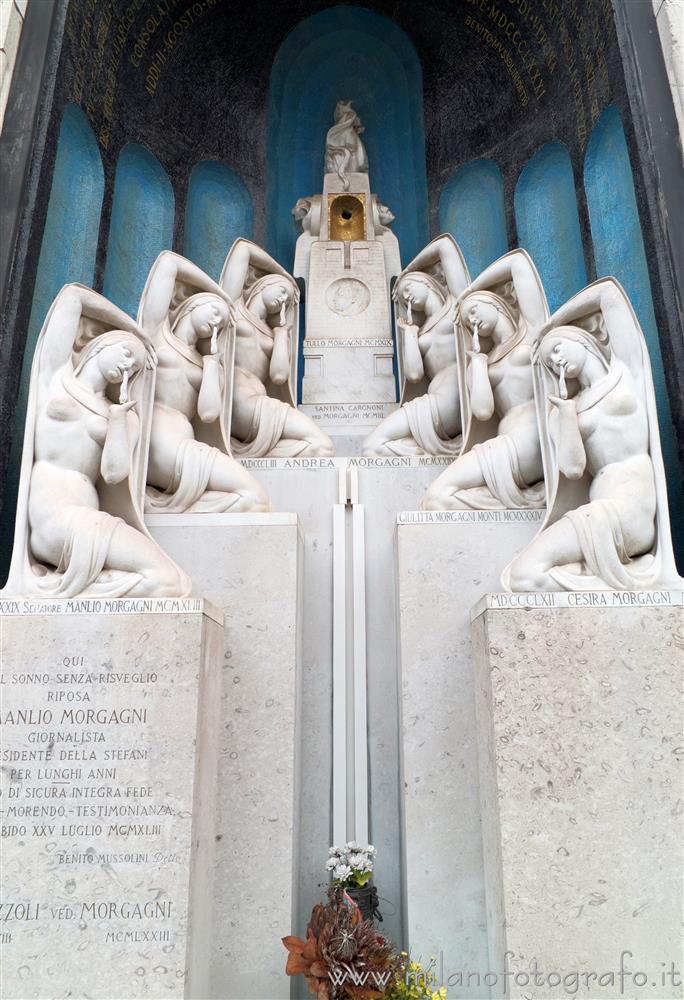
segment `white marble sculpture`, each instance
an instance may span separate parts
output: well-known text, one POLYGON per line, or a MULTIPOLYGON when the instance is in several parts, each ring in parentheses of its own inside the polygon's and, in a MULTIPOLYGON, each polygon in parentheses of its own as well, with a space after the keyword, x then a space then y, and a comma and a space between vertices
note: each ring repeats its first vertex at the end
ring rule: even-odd
POLYGON ((534 591, 614 589, 622 590, 647 589, 681 585, 674 563, 670 533, 665 480, 650 363, 643 335, 626 293, 614 278, 597 280, 566 303, 542 326, 534 353, 535 389, 548 501, 548 513, 537 536, 505 570, 502 579, 507 590, 534 591))
POLYGON ((460 455, 430 487, 422 501, 423 509, 471 509, 541 507, 544 503, 543 469, 534 397, 531 352, 536 332, 549 314, 541 281, 532 260, 524 250, 515 250, 505 255, 485 269, 462 294, 455 311, 463 433, 463 449, 460 455))
POLYGON ((299 223, 303 232, 316 236, 320 236, 321 216, 321 195, 313 195, 299 198, 292 209, 292 213, 295 223, 299 223))
POLYGON ((401 264, 399 242, 397 238, 390 228, 396 217, 389 207, 381 203, 376 195, 372 195, 372 206, 375 235, 375 239, 382 244, 385 261, 385 269, 388 282, 398 277, 401 272, 401 264))
POLYGON ((158 359, 147 481, 146 509, 151 512, 258 512, 272 509, 267 495, 255 478, 230 455, 230 420, 232 407, 234 335, 230 303, 220 287, 193 263, 169 251, 162 252, 152 267, 141 299, 138 320, 154 345, 158 359))
POLYGON ((325 161, 325 172, 337 174, 345 191, 349 190, 350 182, 347 175, 351 173, 368 173, 368 160, 365 148, 360 136, 364 128, 350 101, 341 100, 336 103, 334 115, 335 123, 328 131, 326 138, 325 161))
POLYGON ((461 417, 459 399, 458 366, 453 320, 454 308, 459 295, 469 283, 468 271, 459 247, 450 235, 441 235, 425 247, 401 274, 394 288, 395 313, 401 383, 401 406, 384 419, 366 439, 363 446, 363 455, 458 455, 461 448, 461 417))
MULTIPOLYGON (((301 277, 308 282, 310 266, 311 246, 321 239, 321 218, 323 199, 321 194, 299 198, 292 209, 292 215, 296 224, 301 228, 301 233, 297 239, 293 272, 295 277, 301 277)), ((401 273, 400 253, 398 240, 390 228, 395 219, 394 213, 379 201, 377 195, 371 195, 372 212, 374 233, 373 239, 382 245, 385 263, 385 271, 388 287, 392 279, 401 273)))
POLYGON ((63 287, 48 313, 37 344, 32 365, 12 561, 5 594, 69 598, 80 596, 108 597, 185 596, 191 591, 191 581, 165 554, 145 529, 142 513, 156 363, 153 345, 136 323, 102 296, 76 283, 63 287))
POLYGON ((312 245, 320 239, 322 203, 322 194, 299 198, 292 209, 292 214, 296 227, 301 230, 296 243, 293 275, 297 278, 302 277, 306 282, 309 273, 311 250, 312 245))
POLYGON ((331 439, 306 415, 296 409, 299 290, 293 278, 262 249, 245 239, 237 239, 229 252, 220 278, 221 287, 234 303, 235 339, 231 446, 234 453, 243 456, 258 457, 333 456, 334 449, 331 439))

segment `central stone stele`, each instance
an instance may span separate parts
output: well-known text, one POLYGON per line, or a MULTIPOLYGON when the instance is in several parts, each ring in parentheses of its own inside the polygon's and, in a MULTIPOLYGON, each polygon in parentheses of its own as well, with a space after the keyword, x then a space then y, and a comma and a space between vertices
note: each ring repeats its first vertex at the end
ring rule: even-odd
POLYGON ((390 282, 401 270, 398 241, 387 225, 395 218, 370 190, 366 153, 358 134, 364 129, 349 102, 338 102, 335 113, 336 124, 328 131, 323 193, 299 200, 293 211, 303 230, 297 242, 294 276, 305 280, 306 335, 303 344, 304 368, 302 391, 302 408, 316 419, 336 427, 358 431, 377 422, 397 405, 391 313, 390 282))

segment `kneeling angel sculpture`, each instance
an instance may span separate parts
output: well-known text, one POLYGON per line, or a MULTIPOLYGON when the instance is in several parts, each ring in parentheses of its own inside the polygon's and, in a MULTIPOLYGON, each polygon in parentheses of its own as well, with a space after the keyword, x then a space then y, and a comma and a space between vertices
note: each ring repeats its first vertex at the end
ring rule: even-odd
POLYGON ((644 338, 626 293, 614 278, 597 281, 568 300, 541 328, 534 355, 535 388, 548 502, 548 514, 537 536, 505 570, 502 579, 504 587, 517 591, 591 590, 598 589, 636 590, 681 585, 673 558, 665 483, 651 370, 644 338))
POLYGON ((262 249, 246 239, 239 238, 232 246, 226 259, 220 281, 223 290, 235 304, 235 340, 231 446, 234 453, 241 456, 264 457, 333 456, 333 441, 305 414, 296 408, 296 389, 298 346, 299 289, 292 277, 262 249))
POLYGON ((505 255, 485 269, 462 294, 455 308, 456 343, 459 359, 459 381, 463 427, 463 448, 461 454, 431 485, 421 503, 424 509, 448 509, 531 508, 544 506, 543 469, 534 396, 531 352, 536 332, 548 316, 548 308, 541 280, 531 259, 524 250, 518 249, 505 255))
POLYGON ((191 582, 148 534, 142 515, 156 360, 152 343, 136 323, 104 297, 77 283, 65 286, 52 304, 37 342, 31 373, 12 561, 5 593, 49 598, 183 596, 190 594, 191 582))
POLYGON ((425 247, 399 276, 393 292, 397 333, 402 405, 386 417, 363 442, 363 455, 459 455, 462 446, 457 357, 453 314, 457 298, 469 283, 468 271, 459 247, 450 235, 441 235, 425 247))
POLYGON ((193 263, 172 252, 164 250, 153 264, 141 299, 138 320, 155 347, 158 359, 147 478, 146 509, 150 512, 258 512, 271 510, 268 495, 255 478, 230 455, 230 421, 232 404, 234 336, 232 308, 221 288, 193 263))

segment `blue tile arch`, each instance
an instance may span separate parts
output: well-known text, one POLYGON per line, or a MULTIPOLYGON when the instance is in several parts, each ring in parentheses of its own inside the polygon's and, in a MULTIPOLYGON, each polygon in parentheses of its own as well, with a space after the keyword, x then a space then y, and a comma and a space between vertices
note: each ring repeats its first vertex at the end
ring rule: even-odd
POLYGON ((325 135, 333 120, 334 106, 339 99, 351 99, 366 129, 363 136, 369 155, 371 190, 396 213, 393 229, 400 242, 402 259, 406 262, 429 240, 421 66, 413 45, 401 28, 388 18, 364 8, 340 5, 312 15, 300 23, 287 37, 276 55, 270 79, 268 122, 267 196, 268 248, 287 269, 292 267, 297 233, 290 212, 298 198, 322 191, 325 135))
POLYGON ((64 284, 75 281, 92 286, 94 276, 100 219, 104 192, 104 172, 98 144, 84 112, 76 104, 66 104, 61 121, 47 210, 35 280, 32 303, 12 432, 12 443, 6 478, 4 511, 0 533, 0 576, 4 579, 9 565, 14 525, 14 518, 31 368, 35 346, 46 315, 53 300, 64 284))
POLYGON ((647 342, 653 374, 664 462, 666 467, 671 518, 680 571, 684 565, 684 496, 682 492, 682 472, 678 458, 648 269, 628 148, 620 113, 614 105, 604 110, 591 133, 585 156, 584 179, 597 277, 615 276, 624 287, 633 305, 647 342))
POLYGON ((28 382, 34 347, 45 317, 53 300, 64 284, 75 281, 88 285, 93 283, 101 211, 104 192, 104 171, 97 142, 86 117, 81 108, 74 104, 67 104, 62 118, 46 218, 36 275, 22 377, 28 382))
POLYGON ((227 166, 217 161, 205 160, 196 164, 190 176, 185 212, 185 232, 183 253, 214 279, 218 280, 227 253, 234 240, 241 236, 251 238, 253 234, 253 205, 251 195, 240 177, 227 166))
POLYGON ((561 142, 552 142, 541 148, 522 170, 515 189, 514 206, 519 245, 529 252, 542 278, 551 312, 588 283, 572 165, 567 148, 561 142))
POLYGON ((443 187, 439 203, 439 222, 440 232, 447 232, 454 236, 464 254, 469 271, 472 276, 478 275, 491 263, 507 252, 509 245, 507 233, 503 177, 498 166, 493 160, 481 159, 467 164, 457 170, 443 187))
POLYGON ((103 294, 132 316, 136 315, 140 297, 151 265, 162 250, 173 248, 174 196, 170 180, 156 157, 144 146, 130 142, 122 148, 117 162, 103 286, 103 294))

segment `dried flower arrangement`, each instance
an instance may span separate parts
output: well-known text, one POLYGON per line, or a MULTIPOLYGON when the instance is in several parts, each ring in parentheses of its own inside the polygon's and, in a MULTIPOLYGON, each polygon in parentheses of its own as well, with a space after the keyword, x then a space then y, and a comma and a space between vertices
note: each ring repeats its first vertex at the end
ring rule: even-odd
POLYGON ((374 1000, 381 997, 387 1000, 446 1000, 447 992, 444 986, 438 989, 433 960, 425 967, 410 958, 407 952, 398 952, 392 943, 376 930, 371 919, 365 919, 355 899, 356 894, 365 889, 373 871, 373 862, 376 852, 372 845, 363 847, 352 841, 341 847, 331 847, 326 869, 332 874, 333 882, 328 891, 328 903, 315 905, 307 927, 306 940, 292 935, 282 939, 288 954, 286 973, 290 976, 303 975, 310 992, 320 1000, 374 1000))
POLYGON ((283 937, 283 943, 289 953, 286 968, 287 975, 303 974, 311 993, 321 1000, 372 1000, 384 997, 390 984, 401 968, 401 958, 391 943, 375 930, 371 921, 363 921, 359 909, 346 893, 342 885, 332 885, 328 893, 328 905, 318 904, 314 907, 307 929, 306 940, 293 936, 283 937))

